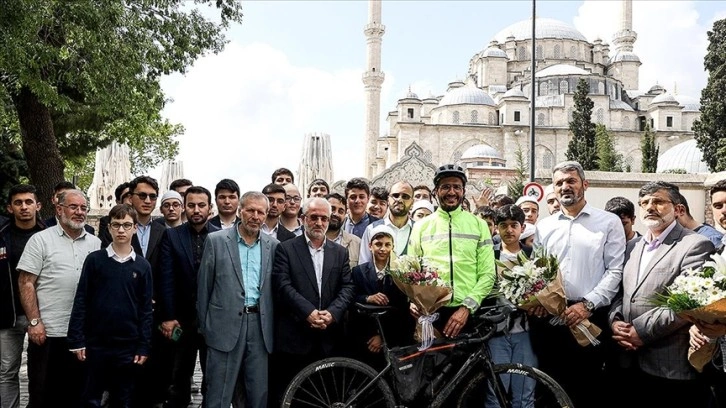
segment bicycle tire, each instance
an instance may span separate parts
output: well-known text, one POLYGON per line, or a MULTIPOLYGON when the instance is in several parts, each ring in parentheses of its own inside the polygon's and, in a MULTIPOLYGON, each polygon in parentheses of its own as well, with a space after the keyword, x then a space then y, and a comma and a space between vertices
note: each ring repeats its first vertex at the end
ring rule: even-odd
MULTIPOLYGON (((493 367, 494 373, 498 376, 505 375, 518 376, 522 376, 533 379, 536 383, 534 401, 534 407, 539 408, 573 408, 571 400, 562 387, 551 377, 539 369, 519 364, 498 364, 493 367)), ((487 399, 488 379, 488 374, 485 372, 480 372, 468 381, 459 397, 456 407, 461 408, 468 408, 476 406, 481 407, 487 399)), ((504 408, 513 408, 512 400, 504 401, 504 408)), ((505 398, 510 399, 509 394, 505 398)))
MULTIPOLYGON (((285 391, 282 404, 283 408, 339 407, 366 385, 379 374, 373 368, 359 361, 348 358, 328 358, 309 365, 299 372, 293 379, 285 391)), ((375 384, 353 402, 352 406, 359 408, 389 407, 393 408, 397 405, 389 384, 381 377, 375 384)))

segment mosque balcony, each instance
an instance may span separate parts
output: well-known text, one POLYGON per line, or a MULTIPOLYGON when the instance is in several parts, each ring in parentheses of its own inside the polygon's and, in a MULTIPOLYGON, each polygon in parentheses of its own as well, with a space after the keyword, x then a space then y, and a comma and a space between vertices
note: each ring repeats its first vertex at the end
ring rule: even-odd
POLYGON ((366 87, 380 87, 383 83, 385 79, 385 74, 382 72, 364 72, 362 75, 362 80, 366 87))
POLYGON ((385 25, 377 23, 372 23, 374 24, 368 24, 364 26, 364 34, 367 36, 382 36, 385 32, 385 25))

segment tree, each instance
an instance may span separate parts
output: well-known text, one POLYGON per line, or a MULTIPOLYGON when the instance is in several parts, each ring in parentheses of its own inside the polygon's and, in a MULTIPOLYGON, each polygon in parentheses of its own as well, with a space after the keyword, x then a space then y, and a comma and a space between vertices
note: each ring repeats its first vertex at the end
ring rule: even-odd
POLYGON ((656 143, 656 135, 651 130, 649 124, 646 124, 645 130, 641 140, 642 161, 641 168, 641 172, 646 173, 655 173, 657 168, 657 164, 659 152, 659 147, 656 143))
POLYGON ((703 153, 703 159, 708 165, 711 171, 716 172, 726 170, 726 103, 723 98, 726 93, 726 18, 714 23, 712 31, 708 31, 709 44, 704 61, 704 68, 709 74, 707 84, 701 93, 701 99, 700 118, 694 121, 693 128, 698 147, 703 153))
POLYGON ((597 154, 598 158, 597 162, 598 166, 598 170, 610 172, 623 172, 623 158, 622 154, 618 153, 614 145, 614 141, 604 125, 598 124, 596 127, 596 136, 597 154))
POLYGON ((42 201, 51 196, 53 185, 63 179, 64 157, 81 157, 116 140, 129 143, 140 142, 151 134, 164 137, 176 148, 173 138, 181 129, 162 119, 160 113, 166 101, 159 83, 160 76, 183 71, 206 52, 219 52, 225 44, 223 33, 230 23, 242 21, 241 3, 236 0, 196 0, 194 4, 206 4, 217 8, 221 17, 218 24, 204 17, 201 11, 182 0, 168 0, 164 2, 122 2, 111 0, 77 0, 70 2, 55 0, 16 0, 3 2, 0 18, 0 92, 9 98, 12 108, 5 113, 16 116, 19 127, 22 150, 27 161, 30 179, 38 188, 42 201))
POLYGON ((527 167, 524 153, 520 144, 517 142, 517 148, 515 151, 515 158, 516 164, 514 177, 509 180, 507 184, 507 195, 516 201, 520 197, 522 196, 525 184, 528 179, 528 167, 527 167))
POLYGON ((598 167, 598 162, 595 131, 595 125, 591 122, 591 117, 594 104, 592 100, 587 96, 589 92, 589 85, 582 77, 578 82, 576 90, 574 94, 574 108, 572 120, 569 124, 569 128, 572 134, 572 139, 570 140, 566 154, 566 159, 578 161, 582 165, 584 170, 596 170, 598 167))

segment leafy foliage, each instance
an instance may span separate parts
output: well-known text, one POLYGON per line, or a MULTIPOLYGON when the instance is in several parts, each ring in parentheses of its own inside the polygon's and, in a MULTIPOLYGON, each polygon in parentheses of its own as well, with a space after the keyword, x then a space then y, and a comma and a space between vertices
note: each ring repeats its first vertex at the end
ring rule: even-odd
POLYGON ((610 172, 623 172, 623 156, 615 149, 613 137, 609 133, 604 125, 600 124, 596 124, 596 137, 598 170, 610 172))
POLYGON ((507 186, 508 190, 507 195, 515 201, 522 196, 525 184, 528 180, 528 168, 521 145, 517 142, 517 149, 514 151, 516 164, 515 169, 515 175, 508 181, 507 186))
POLYGON ((582 165, 584 170, 598 170, 598 155, 596 143, 596 139, 595 124, 592 123, 591 119, 594 102, 587 96, 589 92, 589 85, 582 77, 578 82, 576 90, 573 97, 575 106, 574 107, 572 122, 569 122, 569 127, 572 137, 568 144, 566 155, 567 160, 573 160, 577 161, 582 165))
POLYGON ((716 172, 726 170, 726 101, 724 97, 726 93, 726 18, 714 23, 712 31, 708 31, 709 44, 704 61, 704 69, 709 72, 707 84, 701 93, 700 119, 694 121, 693 128, 697 145, 703 153, 703 159, 708 165, 711 171, 716 172))
POLYGON ((645 130, 641 140, 642 161, 641 168, 641 173, 655 173, 657 168, 657 163, 659 152, 659 147, 656 143, 656 135, 651 130, 649 124, 646 124, 645 130))

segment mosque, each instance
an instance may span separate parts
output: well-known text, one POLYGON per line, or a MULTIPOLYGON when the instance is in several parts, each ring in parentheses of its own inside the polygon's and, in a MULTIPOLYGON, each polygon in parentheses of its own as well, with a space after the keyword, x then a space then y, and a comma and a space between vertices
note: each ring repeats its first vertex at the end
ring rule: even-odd
MULTIPOLYGON (((520 148, 524 158, 529 157, 532 31, 531 19, 515 23, 499 31, 484 49, 475 53, 468 62, 467 77, 449 82, 446 94, 421 96, 409 91, 386 116, 388 128, 380 132, 380 90, 385 77, 381 65, 381 47, 385 27, 381 22, 381 1, 371 0, 369 4, 369 20, 364 31, 367 41, 367 67, 363 75, 366 97, 365 171, 368 178, 375 180, 406 159, 414 148, 417 159, 429 162, 431 167, 455 161, 466 167, 472 176, 503 178, 516 166, 517 152, 520 148)), ((583 78, 590 87, 589 96, 594 102, 592 122, 606 125, 630 172, 639 172, 641 167, 640 143, 646 124, 655 132, 661 155, 658 170, 681 169, 689 173, 707 172, 693 138, 692 124, 699 116, 699 104, 696 98, 669 92, 661 85, 639 83, 640 58, 634 51, 637 35, 632 26, 632 0, 623 0, 618 31, 612 36, 612 46, 599 38, 591 42, 571 25, 549 18, 536 18, 535 49, 536 70, 534 74, 535 100, 535 165, 537 170, 548 169, 563 160, 571 137, 568 126, 574 109, 573 97, 578 81, 583 78)))

